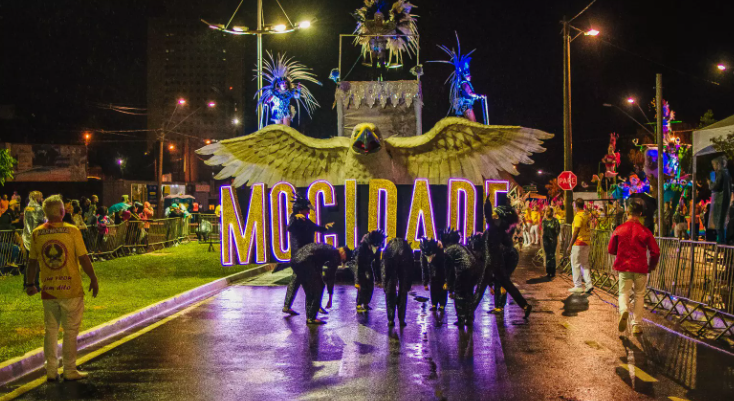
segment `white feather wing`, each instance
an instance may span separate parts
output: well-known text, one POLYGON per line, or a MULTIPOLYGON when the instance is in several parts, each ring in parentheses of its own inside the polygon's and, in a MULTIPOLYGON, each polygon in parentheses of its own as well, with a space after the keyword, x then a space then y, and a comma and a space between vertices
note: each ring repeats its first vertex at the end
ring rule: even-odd
POLYGON ((409 137, 391 137, 386 139, 394 162, 404 164, 411 179, 420 178, 428 178, 431 184, 447 184, 450 178, 466 178, 477 184, 486 179, 499 179, 499 172, 504 170, 516 176, 515 164, 532 164, 531 154, 546 151, 542 146, 543 140, 551 139, 553 135, 539 130, 515 126, 489 126, 456 117, 447 117, 438 122, 436 126, 424 135, 409 137))
POLYGON ((209 165, 222 165, 222 170, 214 177, 218 179, 235 178, 233 185, 238 187, 248 183, 264 182, 269 187, 280 181, 287 181, 298 187, 309 185, 316 177, 326 179, 332 182, 343 182, 343 169, 349 147, 349 138, 337 137, 326 139, 319 139, 308 137, 285 125, 270 125, 252 134, 215 143, 197 150, 197 154, 213 156, 204 162, 209 165))

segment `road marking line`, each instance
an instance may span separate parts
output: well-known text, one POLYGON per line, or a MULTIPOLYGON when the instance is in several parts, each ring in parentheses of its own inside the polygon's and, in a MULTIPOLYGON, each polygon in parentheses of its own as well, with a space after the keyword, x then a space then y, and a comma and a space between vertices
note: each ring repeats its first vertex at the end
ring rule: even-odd
POLYGON ((640 369, 640 368, 630 364, 620 364, 621 367, 627 370, 631 373, 637 378, 645 382, 658 382, 658 380, 648 374, 640 369))
MULTIPOLYGON (((149 332, 158 327, 174 319, 195 309, 204 304, 212 301, 217 296, 215 295, 207 299, 198 302, 174 314, 167 317, 121 339, 83 356, 77 360, 77 365, 81 365, 121 345, 149 332)), ((26 384, 0 397, 0 401, 10 401, 32 390, 46 382, 47 378, 44 374, 42 377, 26 384)), ((59 377, 61 376, 62 368, 58 368, 59 377)))

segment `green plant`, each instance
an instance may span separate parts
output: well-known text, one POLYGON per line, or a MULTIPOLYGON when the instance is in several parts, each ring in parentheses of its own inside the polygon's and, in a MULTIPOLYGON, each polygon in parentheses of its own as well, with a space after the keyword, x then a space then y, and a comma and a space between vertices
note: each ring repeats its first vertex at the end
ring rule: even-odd
POLYGON ((7 149, 0 149, 0 185, 5 185, 6 180, 10 180, 14 178, 13 172, 14 168, 18 161, 10 155, 10 151, 7 149))

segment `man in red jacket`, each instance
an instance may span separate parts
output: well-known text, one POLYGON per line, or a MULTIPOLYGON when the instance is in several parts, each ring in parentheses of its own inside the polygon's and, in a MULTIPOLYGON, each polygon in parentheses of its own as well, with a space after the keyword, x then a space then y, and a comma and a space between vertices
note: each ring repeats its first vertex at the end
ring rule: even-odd
POLYGON ((629 315, 628 307, 630 294, 634 289, 634 307, 632 319, 632 334, 638 334, 642 333, 640 325, 642 318, 644 302, 644 295, 646 287, 648 273, 656 268, 659 260, 660 254, 659 248, 651 231, 640 223, 643 211, 642 205, 635 203, 631 203, 627 210, 628 218, 627 222, 618 227, 612 235, 608 248, 609 253, 616 256, 613 267, 619 274, 619 310, 621 314, 619 321, 619 332, 626 331, 629 315))

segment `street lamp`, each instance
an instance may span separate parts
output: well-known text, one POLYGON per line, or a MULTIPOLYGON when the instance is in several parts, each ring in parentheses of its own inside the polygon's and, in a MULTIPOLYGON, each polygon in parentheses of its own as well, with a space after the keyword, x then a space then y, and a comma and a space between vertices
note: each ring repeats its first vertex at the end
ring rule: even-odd
MULTIPOLYGON (((258 93, 262 89, 263 85, 262 73, 263 69, 263 53, 262 36, 269 34, 283 34, 293 32, 300 29, 305 29, 311 27, 313 21, 305 20, 294 25, 281 5, 277 2, 288 21, 288 25, 283 24, 271 25, 264 25, 263 20, 264 17, 262 4, 264 0, 257 0, 257 26, 255 30, 250 30, 246 27, 240 27, 236 26, 229 28, 242 3, 237 7, 226 25, 218 24, 213 24, 201 19, 202 22, 206 24, 212 29, 226 33, 236 35, 257 35, 257 87, 258 93)), ((257 114, 259 125, 262 120, 262 107, 258 105, 257 114)))
POLYGON ((646 114, 639 104, 634 98, 630 97, 626 99, 626 100, 629 105, 635 105, 645 119, 647 123, 650 123, 650 121, 647 116, 646 114))
MULTIPOLYGON (((584 31, 571 25, 572 22, 586 11, 597 0, 593 0, 590 4, 586 6, 583 10, 570 20, 564 18, 561 22, 563 28, 562 32, 563 38, 563 117, 564 143, 564 171, 572 171, 572 144, 571 105, 571 85, 570 62, 570 45, 572 41, 582 35, 594 37, 598 35, 599 31, 595 29, 591 29, 584 31), (572 38, 571 33, 572 28, 576 33, 572 38)), ((573 219, 572 199, 573 195, 571 191, 564 191, 564 205, 566 213, 566 223, 571 224, 573 219)))
POLYGON ((717 67, 718 70, 723 72, 724 71, 727 69, 726 65, 722 64, 718 64, 717 67))

